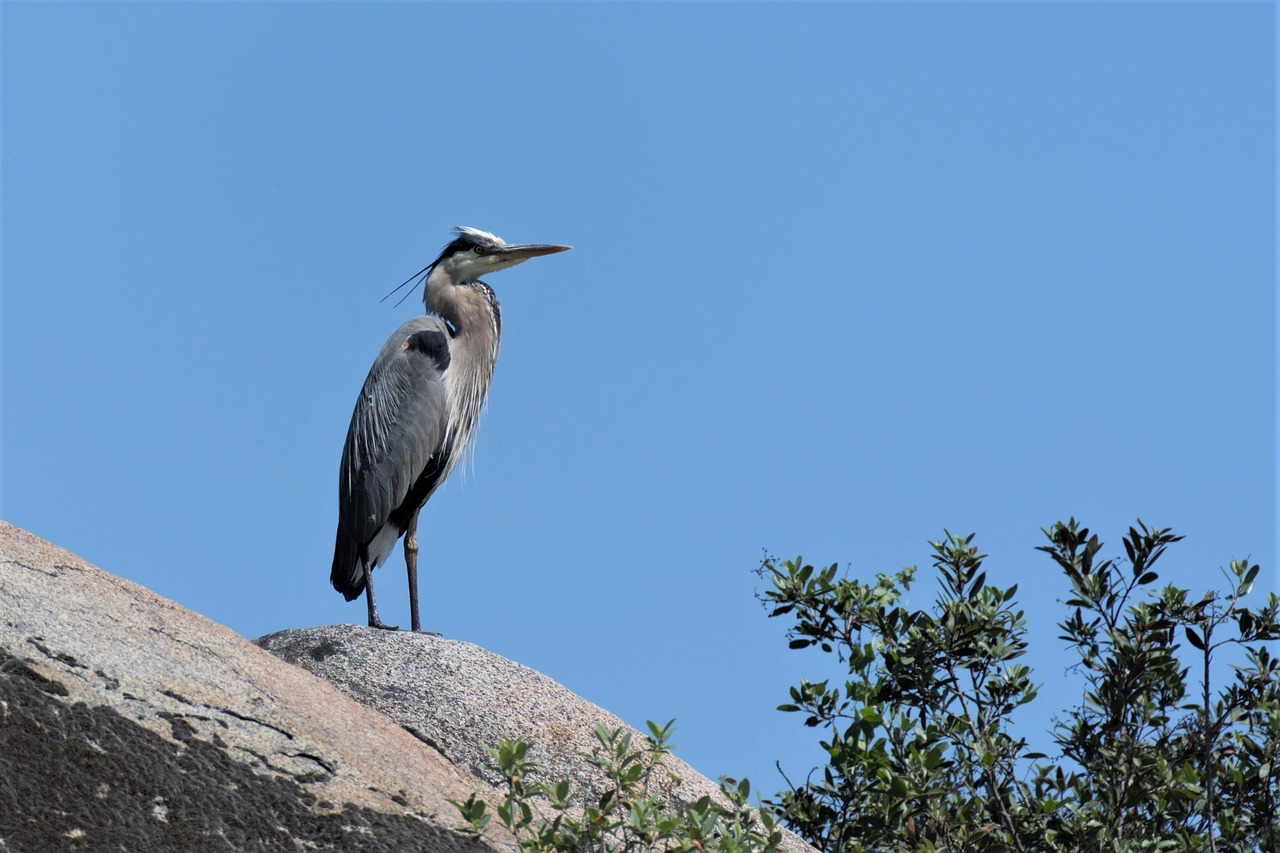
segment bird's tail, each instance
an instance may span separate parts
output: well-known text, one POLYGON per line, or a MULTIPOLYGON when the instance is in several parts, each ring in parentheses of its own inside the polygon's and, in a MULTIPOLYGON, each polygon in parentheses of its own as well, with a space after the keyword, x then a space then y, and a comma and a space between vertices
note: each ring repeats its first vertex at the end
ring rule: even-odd
POLYGON ((347 601, 353 600, 363 593, 366 583, 366 574, 359 544, 339 528, 336 539, 335 552, 331 572, 331 583, 338 592, 342 593, 347 601))

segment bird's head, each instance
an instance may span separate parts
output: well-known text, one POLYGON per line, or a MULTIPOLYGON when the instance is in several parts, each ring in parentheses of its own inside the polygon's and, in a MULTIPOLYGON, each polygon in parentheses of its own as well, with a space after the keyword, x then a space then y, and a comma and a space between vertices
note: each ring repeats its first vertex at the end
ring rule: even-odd
POLYGON ((487 273, 506 269, 534 257, 566 251, 570 246, 551 244, 531 244, 509 245, 494 234, 470 227, 459 226, 454 229, 457 236, 443 250, 430 269, 444 273, 454 283, 473 281, 487 273))

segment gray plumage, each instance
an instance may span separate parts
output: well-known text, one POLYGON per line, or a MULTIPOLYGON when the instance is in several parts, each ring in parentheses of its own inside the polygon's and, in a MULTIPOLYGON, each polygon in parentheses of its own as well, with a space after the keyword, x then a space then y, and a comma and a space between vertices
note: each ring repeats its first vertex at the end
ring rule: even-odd
POLYGON ((420 630, 416 576, 416 529, 419 510, 471 448, 496 363, 501 337, 501 312, 495 293, 477 276, 510 267, 530 258, 568 249, 559 245, 508 245, 492 234, 471 228, 457 228, 458 235, 429 266, 408 281, 422 280, 425 314, 404 322, 382 347, 359 394, 343 449, 339 481, 339 513, 331 582, 349 601, 365 592, 370 626, 385 628, 376 609, 371 573, 389 557, 397 539, 404 535, 413 631, 420 630))

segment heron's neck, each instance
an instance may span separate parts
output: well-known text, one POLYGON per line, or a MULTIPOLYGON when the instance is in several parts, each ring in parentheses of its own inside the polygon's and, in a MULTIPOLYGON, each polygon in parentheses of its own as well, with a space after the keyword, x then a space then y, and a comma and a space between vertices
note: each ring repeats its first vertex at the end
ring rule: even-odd
POLYGON ((424 286, 424 306, 428 312, 438 315, 449 324, 451 333, 449 368, 445 372, 444 381, 455 404, 450 417, 450 433, 462 450, 470 448, 496 364, 500 341, 501 324, 500 307, 492 289, 482 281, 455 281, 443 263, 431 271, 424 286))
POLYGON ((452 328, 454 338, 466 338, 489 344, 496 350, 501 326, 500 306, 492 289, 485 283, 479 280, 460 281, 444 263, 432 270, 425 283, 423 297, 425 310, 446 320, 452 328))
POLYGON ((426 312, 438 315, 447 321, 456 330, 460 321, 458 302, 456 291, 457 283, 447 265, 442 263, 434 267, 429 274, 423 288, 423 301, 426 312))

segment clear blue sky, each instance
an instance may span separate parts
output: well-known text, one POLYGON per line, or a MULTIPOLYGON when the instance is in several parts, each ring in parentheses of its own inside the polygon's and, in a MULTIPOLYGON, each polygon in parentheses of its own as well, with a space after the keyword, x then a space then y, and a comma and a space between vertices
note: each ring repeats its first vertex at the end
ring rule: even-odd
MULTIPOLYGON (((1021 583, 1044 691, 1024 720, 1034 730, 1077 696, 1057 636, 1064 582, 1036 547, 1042 528, 1072 514, 1103 534, 1113 555, 1134 517, 1188 535, 1166 560, 1166 579, 1198 589, 1221 586, 1218 566, 1250 555, 1276 587, 1275 7, 1273 3, 983 4, 9 4, 3 6, 3 517, 244 634, 365 619, 329 587, 339 454, 357 391, 382 341, 421 304, 378 299, 434 257, 456 223, 489 229, 514 242, 570 242, 575 250, 490 277, 504 305, 504 345, 471 471, 439 492, 422 515, 424 624, 536 668, 634 724, 677 717, 682 755, 707 775, 746 775, 772 793, 776 758, 797 776, 817 758, 813 733, 775 709, 791 682, 823 673, 819 659, 786 650, 781 630, 753 599, 761 550, 874 572, 928 564, 928 538, 977 531, 993 583, 1021 583)), ((379 585, 388 621, 408 620, 398 556, 379 585)))

